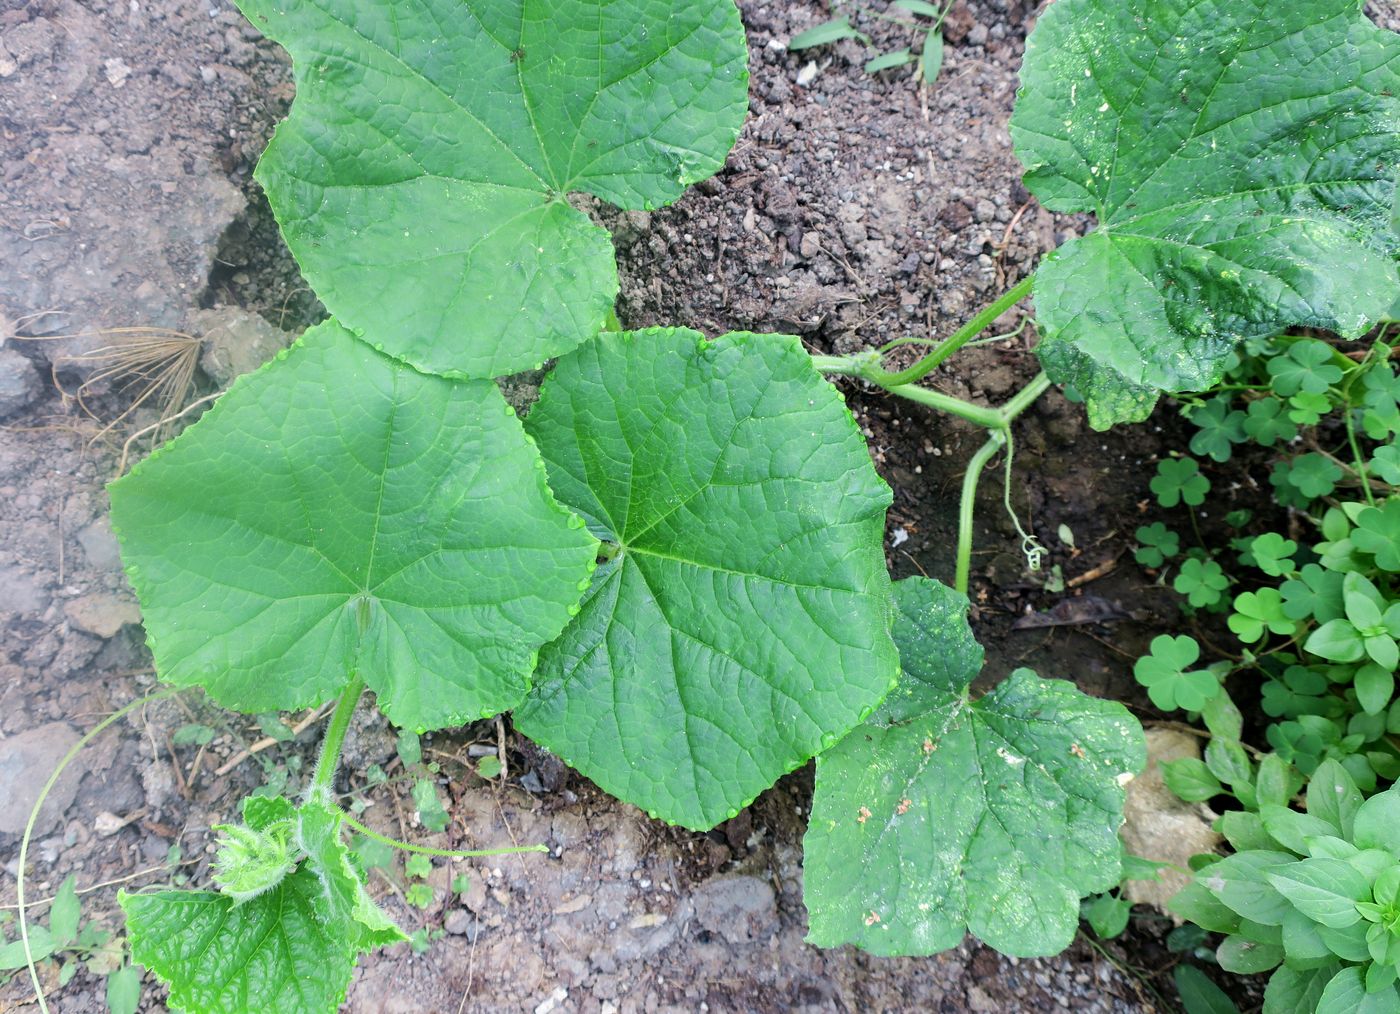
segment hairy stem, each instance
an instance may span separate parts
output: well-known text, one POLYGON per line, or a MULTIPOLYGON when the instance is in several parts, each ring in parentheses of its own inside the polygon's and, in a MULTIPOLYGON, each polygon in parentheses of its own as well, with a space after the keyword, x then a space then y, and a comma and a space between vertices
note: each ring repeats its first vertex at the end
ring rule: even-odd
POLYGON ((323 795, 329 796, 343 742, 356 706, 364 690, 364 681, 356 675, 338 700, 325 735, 309 791, 311 795, 323 795))
POLYGON ((543 844, 495 849, 466 851, 446 850, 404 842, 378 833, 356 820, 348 814, 342 813, 343 822, 357 832, 369 838, 402 851, 449 858, 463 858, 486 857, 524 853, 546 853, 550 850, 543 844))

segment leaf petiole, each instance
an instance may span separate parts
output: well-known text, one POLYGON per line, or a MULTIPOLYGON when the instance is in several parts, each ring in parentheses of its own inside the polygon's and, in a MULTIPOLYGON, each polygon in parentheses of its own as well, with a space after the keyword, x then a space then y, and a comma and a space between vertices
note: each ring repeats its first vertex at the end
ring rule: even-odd
POLYGON ((356 675, 351 681, 338 700, 324 739, 309 791, 309 795, 329 795, 341 749, 353 713, 365 686, 364 681, 356 675))
POLYGON ((346 813, 342 813, 343 822, 357 832, 371 839, 399 850, 414 853, 449 858, 465 858, 486 857, 526 853, 548 853, 548 846, 541 844, 497 849, 465 851, 440 849, 404 842, 375 832, 346 813))

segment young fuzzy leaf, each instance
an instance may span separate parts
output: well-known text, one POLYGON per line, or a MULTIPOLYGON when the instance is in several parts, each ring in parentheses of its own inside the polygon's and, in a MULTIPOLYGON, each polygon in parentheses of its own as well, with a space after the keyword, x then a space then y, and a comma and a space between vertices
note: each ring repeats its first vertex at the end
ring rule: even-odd
POLYGON ((269 889, 241 902, 225 894, 200 891, 165 891, 149 894, 120 894, 134 959, 154 971, 170 988, 171 1006, 191 1014, 218 1014, 233 1010, 276 1010, 285 1014, 318 1014, 335 1009, 342 1000, 358 953, 408 939, 367 895, 340 837, 341 813, 328 804, 313 801, 294 811, 284 799, 245 800, 244 819, 254 831, 264 830, 270 820, 293 820, 297 843, 306 856, 300 867, 269 889))
POLYGON ((289 353, 239 382, 194 426, 111 486, 112 514, 161 678, 178 686, 200 685, 226 707, 249 712, 299 709, 333 697, 357 671, 378 696, 378 706, 398 724, 417 729, 455 725, 512 707, 524 696, 537 649, 563 628, 593 565, 597 542, 551 497, 537 453, 496 387, 490 381, 456 381, 420 374, 376 352, 331 321, 309 331, 289 353))
POLYGON ((260 160, 256 174, 308 282, 345 325, 422 370, 453 376, 492 377, 519 371, 577 346, 600 328, 618 290, 609 235, 568 203, 569 192, 583 191, 625 208, 651 208, 669 203, 720 168, 747 111, 746 46, 734 0, 612 0, 608 4, 522 0, 239 0, 252 24, 291 51, 297 98, 260 160))
POLYGON ((1145 418, 1161 391, 1200 391, 1218 381, 1237 342, 1303 324, 1356 337, 1386 313, 1400 289, 1394 259, 1400 247, 1391 220, 1400 150, 1400 38, 1363 18, 1359 0, 1293 0, 1284 6, 1252 0, 1144 0, 1133 5, 1090 0, 1056 0, 1039 19, 1026 47, 1021 95, 1010 125, 1017 155, 1028 168, 1026 186, 1053 212, 1096 212, 1100 228, 1051 254, 1036 274, 1036 318, 1046 331, 1038 353, 1051 378, 1080 392, 1095 428, 1145 418))
POLYGON ((833 387, 819 376, 795 337, 733 334, 711 341, 683 328, 608 334, 558 362, 526 424, 548 464, 552 488, 605 541, 605 557, 574 621, 541 655, 533 692, 515 713, 515 726, 615 795, 663 819, 692 828, 708 828, 738 811, 773 781, 843 735, 878 703, 898 675, 898 659, 889 631, 893 612, 882 547, 884 514, 892 495, 876 474, 852 417, 833 387))
POLYGON ((1121 872, 1121 846, 1114 831, 1121 822, 1125 781, 1146 762, 1142 732, 1121 705, 1088 697, 1065 681, 1043 680, 1029 670, 1018 670, 986 696, 969 702, 966 688, 981 668, 982 654, 966 622, 967 599, 933 581, 914 578, 896 584, 896 636, 904 669, 900 684, 867 723, 818 758, 813 810, 805 842, 804 898, 810 914, 810 941, 824 947, 852 943, 879 955, 928 954, 958 945, 967 931, 1004 953, 1023 956, 1055 954, 1069 944, 1077 928, 1080 896, 1113 888, 1121 872))
POLYGON ((134 959, 153 971, 170 986, 171 1006, 191 1014, 221 1014, 234 1010, 275 1010, 285 1014, 320 1014, 335 1009, 344 997, 354 963, 355 947, 350 926, 327 920, 320 881, 306 864, 270 890, 240 905, 222 893, 170 890, 153 894, 119 894, 134 959))

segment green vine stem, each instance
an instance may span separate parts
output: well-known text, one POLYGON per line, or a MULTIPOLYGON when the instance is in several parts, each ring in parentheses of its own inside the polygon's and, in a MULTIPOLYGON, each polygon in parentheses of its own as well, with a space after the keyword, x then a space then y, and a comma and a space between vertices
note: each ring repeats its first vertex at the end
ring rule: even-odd
POLYGON ((446 858, 464 858, 487 857, 527 853, 546 853, 550 850, 543 844, 496 849, 465 851, 440 849, 409 843, 383 835, 374 831, 352 817, 348 814, 342 813, 343 822, 359 834, 402 851, 446 858))
POLYGON ((26 914, 25 875, 29 847, 41 808, 55 785, 67 767, 89 742, 111 725, 149 703, 177 695, 183 688, 168 688, 150 694, 129 703, 105 718, 79 739, 67 752, 54 769, 42 787, 30 812, 21 839, 16 877, 18 920, 27 969, 41 1014, 50 1014, 37 973, 36 963, 32 954, 26 914))
POLYGON ((886 388, 914 383, 931 372, 956 351, 988 328, 1006 312, 1030 294, 1034 279, 1034 273, 1023 279, 994 302, 986 307, 926 356, 908 368, 894 373, 880 372, 881 376, 870 376, 866 378, 886 388))
POLYGON ((973 537, 973 519, 976 489, 982 472, 987 464, 1007 443, 1006 432, 1003 428, 991 431, 987 441, 972 457, 963 478, 959 510, 959 526, 954 587, 959 593, 966 595, 969 587, 973 537))
POLYGON ((324 739, 308 794, 329 796, 342 745, 356 706, 364 690, 364 681, 357 676, 351 681, 338 700, 324 739))

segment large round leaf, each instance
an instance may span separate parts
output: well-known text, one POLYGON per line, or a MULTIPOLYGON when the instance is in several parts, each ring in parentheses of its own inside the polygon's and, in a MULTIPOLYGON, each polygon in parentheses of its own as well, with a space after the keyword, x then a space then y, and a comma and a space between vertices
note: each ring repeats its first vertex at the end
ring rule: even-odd
POLYGON ((848 410, 794 338, 733 334, 710 342, 691 330, 660 330, 606 335, 559 362, 526 424, 548 462, 551 485, 561 500, 582 514, 613 556, 599 568, 577 618, 542 654, 533 693, 515 713, 516 725, 609 791, 661 819, 705 829, 730 816, 775 780, 850 729, 883 697, 898 669, 889 629, 893 612, 882 550, 883 518, 891 493, 875 472, 848 410))
POLYGON ((320 298, 347 326, 421 369, 451 376, 488 377, 519 371, 572 348, 599 329, 618 289, 610 238, 565 200, 571 191, 588 192, 626 208, 651 208, 673 201, 691 184, 719 170, 748 109, 745 37, 732 0, 238 0, 254 24, 289 49, 294 61, 298 98, 259 163, 257 172, 293 253, 320 298))
POLYGON ((983 655, 966 622, 967 599, 931 580, 915 578, 894 585, 899 614, 894 630, 904 674, 886 702, 864 725, 818 758, 815 798, 804 846, 804 898, 810 914, 810 941, 826 947, 852 943, 879 955, 922 955, 957 946, 968 931, 1003 953, 1024 956, 1055 954, 1067 947, 1077 930, 1080 896, 1114 887, 1120 877, 1123 782, 1146 762, 1142 730, 1121 705, 1085 696, 1066 681, 1041 679, 1029 670, 1018 670, 982 699, 970 701, 967 688, 980 669, 983 655))
POLYGON ((1217 381, 1237 340, 1303 324, 1356 336, 1385 314, 1400 292, 1394 258, 1399 248, 1391 216, 1400 152, 1400 38, 1367 22, 1355 0, 1056 0, 1041 17, 1027 45, 1020 97, 1010 126, 1029 189, 1052 211, 1094 211, 1100 228, 1051 254, 1036 274, 1036 315, 1046 334, 1038 352, 1052 379, 1079 389, 1096 427, 1146 417, 1160 391, 1202 390, 1217 381))
POLYGON ((513 707, 524 695, 538 648, 563 628, 593 565, 596 542, 546 489, 541 459, 491 381, 453 381, 421 374, 376 352, 331 321, 308 332, 290 352, 237 383, 202 420, 111 487, 113 521, 141 604, 158 672, 168 683, 202 686, 224 706, 252 712, 309 706, 336 694, 357 672, 378 695, 381 709, 399 724, 418 729, 448 726, 513 707))

